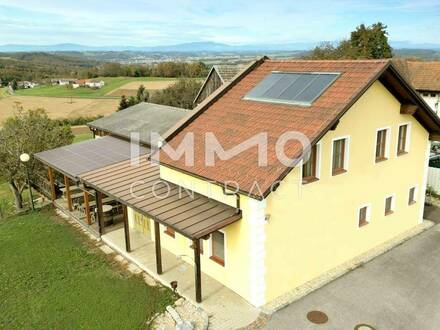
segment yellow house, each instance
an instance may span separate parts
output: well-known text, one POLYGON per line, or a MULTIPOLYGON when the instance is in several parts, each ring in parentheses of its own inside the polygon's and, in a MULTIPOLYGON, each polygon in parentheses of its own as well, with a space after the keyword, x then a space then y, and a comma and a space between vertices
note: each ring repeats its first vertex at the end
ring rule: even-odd
MULTIPOLYGON (((404 233, 422 222, 430 140, 439 136, 440 123, 437 117, 403 79, 389 61, 274 61, 264 58, 244 70, 240 76, 202 103, 173 133, 169 145, 175 150, 190 132, 194 137, 194 164, 186 165, 184 157, 174 158, 162 149, 160 153, 160 178, 241 209, 242 219, 216 232, 203 242, 202 270, 239 294, 255 306, 262 306, 350 260, 404 233), (262 132, 268 133, 267 164, 259 167, 256 145, 233 156, 218 153, 214 167, 206 164, 206 133, 213 133, 224 152, 262 132), (299 132, 310 141, 310 159, 303 164, 301 147, 296 138, 283 144, 282 153, 292 161, 288 167, 276 157, 276 140, 289 131, 299 132)), ((176 233, 164 239, 162 246, 177 254, 189 248, 188 240, 176 233)), ((136 225, 141 227, 145 220, 136 219, 136 225)))
MULTIPOLYGON (((196 301, 202 301, 201 278, 207 274, 257 307, 280 301, 292 292, 417 227, 422 223, 430 144, 430 140, 440 138, 440 120, 401 76, 389 60, 338 61, 280 61, 263 58, 248 66, 231 81, 223 85, 171 128, 160 132, 166 141, 157 152, 151 151, 157 141, 149 140, 142 150, 136 166, 128 158, 128 146, 109 136, 91 143, 88 169, 79 169, 70 177, 82 186, 87 211, 90 205, 87 194, 92 194, 96 205, 99 234, 105 233, 103 199, 116 201, 122 212, 127 254, 133 252, 130 247, 130 231, 136 230, 155 242, 157 273, 162 274, 161 249, 165 249, 177 256, 194 256, 184 260, 195 265, 196 301), (98 148, 112 150, 118 144, 120 160, 93 158, 98 148)), ((64 160, 57 165, 55 160, 66 155, 65 147, 59 155, 54 151, 37 157, 51 167, 69 175, 67 165, 77 163, 78 152, 72 152, 68 163, 64 160)), ((89 144, 82 144, 80 149, 83 154, 89 144)), ((52 200, 56 198, 52 180, 52 200)), ((89 225, 95 225, 88 214, 89 225)))

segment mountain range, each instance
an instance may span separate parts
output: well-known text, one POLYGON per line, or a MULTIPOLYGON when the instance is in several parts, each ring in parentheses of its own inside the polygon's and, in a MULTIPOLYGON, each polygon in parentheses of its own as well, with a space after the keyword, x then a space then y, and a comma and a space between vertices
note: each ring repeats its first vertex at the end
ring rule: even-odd
MULTIPOLYGON (((172 45, 156 46, 92 46, 69 43, 49 45, 38 45, 10 44, 0 45, 0 52, 48 52, 75 51, 84 52, 89 51, 93 52, 102 51, 130 51, 153 52, 236 52, 281 51, 294 51, 309 50, 322 43, 320 42, 298 42, 282 44, 258 44, 236 45, 230 45, 222 43, 212 42, 192 42, 172 45)), ((391 46, 396 49, 425 49, 440 50, 440 44, 421 44, 404 41, 390 41, 391 46)))

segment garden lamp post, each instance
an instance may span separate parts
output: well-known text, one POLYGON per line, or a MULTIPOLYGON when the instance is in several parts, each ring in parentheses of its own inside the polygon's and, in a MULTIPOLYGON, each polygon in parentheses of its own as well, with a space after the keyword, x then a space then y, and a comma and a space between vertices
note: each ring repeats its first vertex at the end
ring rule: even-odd
POLYGON ((29 168, 28 163, 30 159, 30 158, 29 154, 25 153, 24 153, 20 155, 20 160, 25 166, 26 170, 27 182, 29 190, 29 194, 31 206, 31 209, 34 210, 34 204, 33 200, 32 189, 30 179, 29 168))

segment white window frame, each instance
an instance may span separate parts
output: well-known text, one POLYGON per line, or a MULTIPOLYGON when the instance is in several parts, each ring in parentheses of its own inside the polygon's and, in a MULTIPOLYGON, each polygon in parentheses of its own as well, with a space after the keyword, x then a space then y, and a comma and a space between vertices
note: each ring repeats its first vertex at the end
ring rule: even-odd
MULTIPOLYGON (((316 145, 317 150, 316 155, 317 159, 316 160, 316 179, 320 180, 321 176, 321 162, 322 144, 320 140, 316 145)), ((302 182, 303 172, 303 166, 304 162, 302 159, 301 164, 301 171, 300 176, 302 184, 303 185, 307 185, 311 183, 304 183, 302 182)))
POLYGON ((406 202, 408 206, 414 205, 414 204, 418 203, 419 197, 418 199, 419 195, 418 197, 419 190, 417 185, 413 185, 415 186, 410 186, 408 190, 407 198, 406 202), (414 203, 410 204, 409 203, 409 192, 411 188, 412 190, 412 188, 416 189, 414 191, 414 203))
POLYGON ((350 135, 344 135, 346 136, 341 136, 333 138, 331 141, 331 145, 330 166, 330 177, 337 177, 339 176, 347 173, 349 169, 349 160, 350 142, 351 138, 350 135), (341 140, 341 139, 345 139, 346 140, 345 144, 344 155, 344 168, 345 172, 340 174, 334 175, 333 172, 333 165, 334 141, 341 140))
POLYGON ((363 228, 365 226, 359 226, 359 218, 360 210, 365 207, 367 207, 367 211, 366 218, 367 223, 370 224, 371 222, 372 204, 370 203, 366 203, 361 205, 357 208, 356 219, 356 227, 358 230, 363 228))
MULTIPOLYGON (((227 248, 227 236, 225 231, 220 229, 215 231, 221 232, 224 236, 224 256, 223 263, 224 261, 224 266, 221 265, 213 260, 210 260, 219 266, 226 267, 227 263, 227 254, 226 256, 227 248)), ((210 235, 209 244, 209 257, 215 256, 213 254, 212 245, 213 247, 213 241, 212 234, 210 235)))
POLYGON ((406 125, 407 125, 407 131, 406 135, 405 148, 404 152, 407 153, 409 152, 410 148, 411 136, 412 126, 410 122, 405 122, 407 123, 402 123, 398 125, 396 145, 396 151, 395 149, 396 156, 401 156, 399 155, 398 154, 399 136, 400 127, 406 125))
POLYGON ((386 216, 390 215, 395 212, 396 206, 396 195, 394 192, 393 194, 387 195, 384 200, 384 206, 383 211, 384 209, 384 215, 386 216), (386 202, 387 198, 391 198, 390 197, 392 198, 391 203, 391 213, 389 214, 385 214, 386 208, 386 202))
POLYGON ((377 135, 378 136, 378 131, 386 130, 386 136, 385 153, 384 157, 388 160, 390 159, 390 153, 391 133, 391 127, 389 126, 386 127, 382 127, 377 129, 376 130, 374 138, 373 160, 374 164, 382 163, 382 161, 377 162, 376 159, 377 135))

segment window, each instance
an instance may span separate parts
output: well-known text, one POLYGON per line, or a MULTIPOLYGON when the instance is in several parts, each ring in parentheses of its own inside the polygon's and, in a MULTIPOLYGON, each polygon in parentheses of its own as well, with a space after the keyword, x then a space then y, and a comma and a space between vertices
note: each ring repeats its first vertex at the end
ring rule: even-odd
POLYGON ((410 129, 409 124, 404 124, 399 126, 398 138, 397 155, 401 155, 407 153, 409 149, 409 143, 410 129))
POLYGON ((435 93, 431 93, 430 96, 432 97, 436 97, 436 94, 435 93))
POLYGON ((171 229, 173 228, 167 226, 165 231, 163 232, 165 233, 173 238, 175 238, 175 233, 174 229, 171 229))
POLYGON ((304 184, 305 184, 318 180, 318 146, 316 145, 314 146, 313 146, 310 152, 310 157, 308 161, 303 165, 302 174, 303 185, 304 184))
POLYGON ((394 195, 392 196, 390 196, 385 199, 385 215, 389 215, 393 213, 394 211, 394 195))
POLYGON ((411 189, 410 187, 409 193, 408 204, 411 205, 415 203, 416 203, 416 187, 412 187, 411 189))
POLYGON ((428 97, 429 97, 430 94, 428 93, 423 93, 423 96, 428 97))
MULTIPOLYGON (((200 254, 203 254, 203 239, 201 239, 199 240, 200 244, 200 254)), ((191 240, 191 243, 190 248, 193 249, 194 249, 194 244, 191 240)))
POLYGON ((387 140, 388 130, 386 129, 382 129, 377 131, 376 144, 376 151, 375 156, 376 162, 382 161, 387 159, 387 140))
POLYGON ((358 226, 359 228, 364 226, 368 224, 369 222, 370 211, 370 207, 368 206, 364 206, 359 209, 358 224, 358 226))
POLYGON ((225 265, 225 235, 223 232, 217 231, 211 234, 211 255, 210 259, 211 259, 219 264, 223 266, 225 265))
POLYGON ((332 175, 335 175, 340 174, 346 172, 346 158, 348 141, 347 137, 342 139, 338 139, 333 141, 332 167, 332 175))

